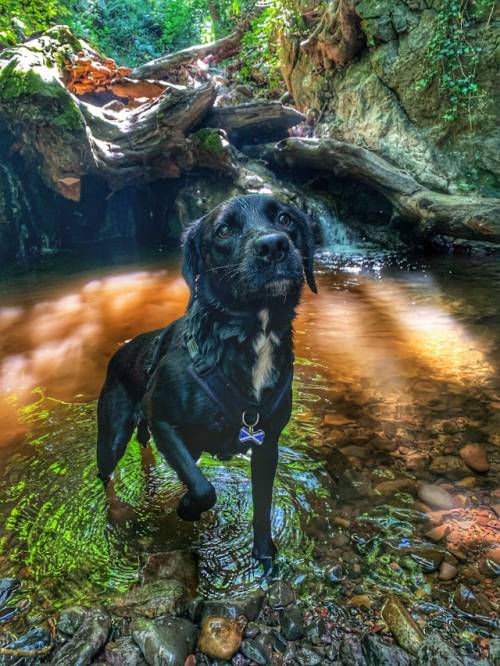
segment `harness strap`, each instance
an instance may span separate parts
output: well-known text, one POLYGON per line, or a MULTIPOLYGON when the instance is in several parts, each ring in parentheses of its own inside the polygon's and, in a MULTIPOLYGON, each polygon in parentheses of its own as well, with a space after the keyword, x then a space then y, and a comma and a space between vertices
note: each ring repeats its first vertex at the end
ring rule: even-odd
POLYGON ((226 378, 218 367, 212 368, 209 372, 199 373, 193 363, 188 368, 191 375, 210 398, 219 408, 229 425, 239 428, 242 424, 242 414, 259 414, 259 424, 270 420, 281 405, 291 386, 293 378, 293 368, 291 368, 275 391, 264 401, 258 402, 249 400, 246 396, 242 395, 238 388, 226 378))

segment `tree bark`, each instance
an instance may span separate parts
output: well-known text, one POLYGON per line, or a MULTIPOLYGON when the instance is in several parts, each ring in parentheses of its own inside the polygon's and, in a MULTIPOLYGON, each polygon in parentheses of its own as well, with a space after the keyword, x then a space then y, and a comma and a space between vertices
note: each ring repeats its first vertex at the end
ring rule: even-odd
POLYGON ((308 139, 290 138, 277 143, 273 148, 265 147, 259 152, 268 159, 274 160, 277 164, 291 168, 297 167, 332 173, 337 176, 352 178, 372 187, 386 197, 391 203, 395 212, 404 219, 418 224, 419 236, 429 237, 438 234, 465 239, 500 243, 500 199, 451 195, 432 191, 421 185, 411 176, 375 154, 361 147, 331 139, 308 139))
POLYGON ((318 25, 309 38, 301 43, 301 48, 319 64, 328 69, 334 65, 338 67, 343 67, 355 57, 364 46, 366 41, 360 25, 360 20, 356 12, 352 0, 332 0, 328 5, 318 25))
POLYGON ((213 127, 223 129, 232 141, 240 144, 246 141, 254 143, 281 139, 286 137, 288 129, 304 120, 304 116, 294 108, 285 106, 278 102, 252 102, 235 106, 219 107, 212 108, 203 123, 207 127, 213 127))
POLYGON ((174 53, 165 55, 142 65, 132 70, 131 74, 132 78, 139 79, 157 79, 162 78, 174 69, 182 65, 188 64, 205 57, 210 54, 214 55, 218 60, 222 60, 238 53, 241 44, 242 28, 224 37, 204 45, 198 45, 181 50, 174 53))

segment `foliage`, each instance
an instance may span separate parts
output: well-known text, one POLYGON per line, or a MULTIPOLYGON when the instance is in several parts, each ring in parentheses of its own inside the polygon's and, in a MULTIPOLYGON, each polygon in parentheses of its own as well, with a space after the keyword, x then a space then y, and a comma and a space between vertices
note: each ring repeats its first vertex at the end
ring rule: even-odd
POLYGON ((57 19, 66 13, 62 0, 0 0, 1 7, 0 18, 0 47, 13 44, 24 36, 28 36, 35 32, 45 30, 57 19))
POLYGON ((165 53, 210 40, 233 29, 236 20, 244 9, 243 0, 0 0, 2 11, 0 15, 0 46, 12 44, 38 31, 42 31, 57 23, 66 22, 76 35, 87 40, 102 52, 116 59, 119 63, 134 66, 165 53))
POLYGON ((242 42, 242 59, 244 64, 240 71, 240 76, 244 79, 257 81, 261 79, 270 87, 278 86, 282 80, 280 70, 280 44, 284 34, 295 32, 302 32, 304 28, 304 23, 292 0, 275 0, 253 20, 251 28, 244 36, 242 42))
POLYGON ((212 37, 206 0, 72 0, 70 25, 76 34, 86 39, 107 55, 112 57, 122 64, 133 66, 158 56, 163 53, 183 48, 197 42, 203 42, 212 37))
POLYGON ((465 112, 472 127, 473 111, 477 113, 486 94, 480 88, 476 78, 477 70, 483 48, 484 41, 478 38, 478 22, 486 17, 486 25, 483 30, 487 29, 492 15, 495 0, 441 0, 437 11, 435 31, 430 41, 427 54, 429 66, 427 75, 416 83, 417 90, 425 88, 436 78, 439 83, 439 88, 445 100, 443 120, 450 122, 457 121, 465 112))

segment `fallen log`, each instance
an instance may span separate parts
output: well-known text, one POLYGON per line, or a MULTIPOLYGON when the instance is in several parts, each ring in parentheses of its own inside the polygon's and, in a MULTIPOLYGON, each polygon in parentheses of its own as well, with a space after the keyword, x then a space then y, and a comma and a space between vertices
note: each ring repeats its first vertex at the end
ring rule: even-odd
POLYGON ((172 70, 182 65, 195 62, 212 54, 219 61, 223 60, 236 54, 240 48, 243 29, 241 28, 224 37, 209 43, 201 45, 197 45, 169 54, 162 56, 137 67, 131 71, 132 78, 139 79, 155 79, 162 78, 172 70))
MULTIPOLYGON (((103 107, 88 103, 72 92, 73 88, 91 72, 99 71, 101 58, 89 45, 73 36, 67 27, 58 26, 23 44, 0 53, 0 120, 15 137, 15 147, 40 174, 48 186, 66 198, 79 201, 81 178, 90 174, 103 178, 111 188, 117 189, 129 183, 176 177, 195 167, 198 153, 207 162, 207 151, 195 146, 189 136, 199 125, 216 99, 216 89, 210 82, 190 88, 146 81, 136 82, 119 76, 112 78, 119 69, 109 61, 102 65, 102 74, 106 68, 106 85, 118 85, 118 80, 129 89, 116 90, 124 95, 142 94, 136 107, 114 104, 103 107), (78 61, 85 71, 74 71, 74 64, 78 61), (158 97, 148 100, 147 95, 157 93, 158 97)), ((218 156, 215 164, 225 168, 227 161, 218 156)), ((92 82, 90 92, 99 92, 92 82)))
POLYGON ((212 108, 204 121, 204 126, 222 129, 226 132, 232 143, 238 146, 247 143, 265 143, 269 141, 277 141, 287 136, 287 130, 303 121, 305 116, 292 107, 283 106, 280 102, 253 102, 236 106, 216 107, 212 108))
POLYGON ((393 206, 394 212, 402 218, 416 224, 418 235, 424 237, 442 234, 452 237, 496 243, 500 244, 500 199, 453 195, 432 191, 423 186, 408 174, 377 155, 364 148, 332 139, 310 139, 290 138, 279 142, 273 148, 265 147, 260 154, 282 166, 327 172, 338 176, 351 178, 370 186, 387 198, 393 206))

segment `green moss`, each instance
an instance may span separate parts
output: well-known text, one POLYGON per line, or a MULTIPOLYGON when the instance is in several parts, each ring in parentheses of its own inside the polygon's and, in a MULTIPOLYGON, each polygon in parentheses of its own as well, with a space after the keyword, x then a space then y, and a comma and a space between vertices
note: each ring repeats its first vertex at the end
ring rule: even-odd
POLYGON ((20 68, 18 59, 14 58, 0 69, 0 107, 5 104, 13 121, 45 122, 70 131, 82 128, 84 123, 80 112, 76 104, 61 84, 55 79, 51 78, 49 68, 35 67, 25 70, 20 68), (13 105, 15 105, 15 111, 13 114, 13 105), (49 74, 45 78, 42 74, 49 74))
POLYGON ((195 133, 193 137, 199 148, 203 150, 214 154, 218 156, 222 155, 224 152, 224 148, 221 137, 218 130, 207 128, 202 128, 195 133))
POLYGON ((76 104, 72 99, 68 99, 66 103, 63 111, 54 118, 53 124, 67 130, 73 131, 84 128, 84 122, 81 113, 76 104))

